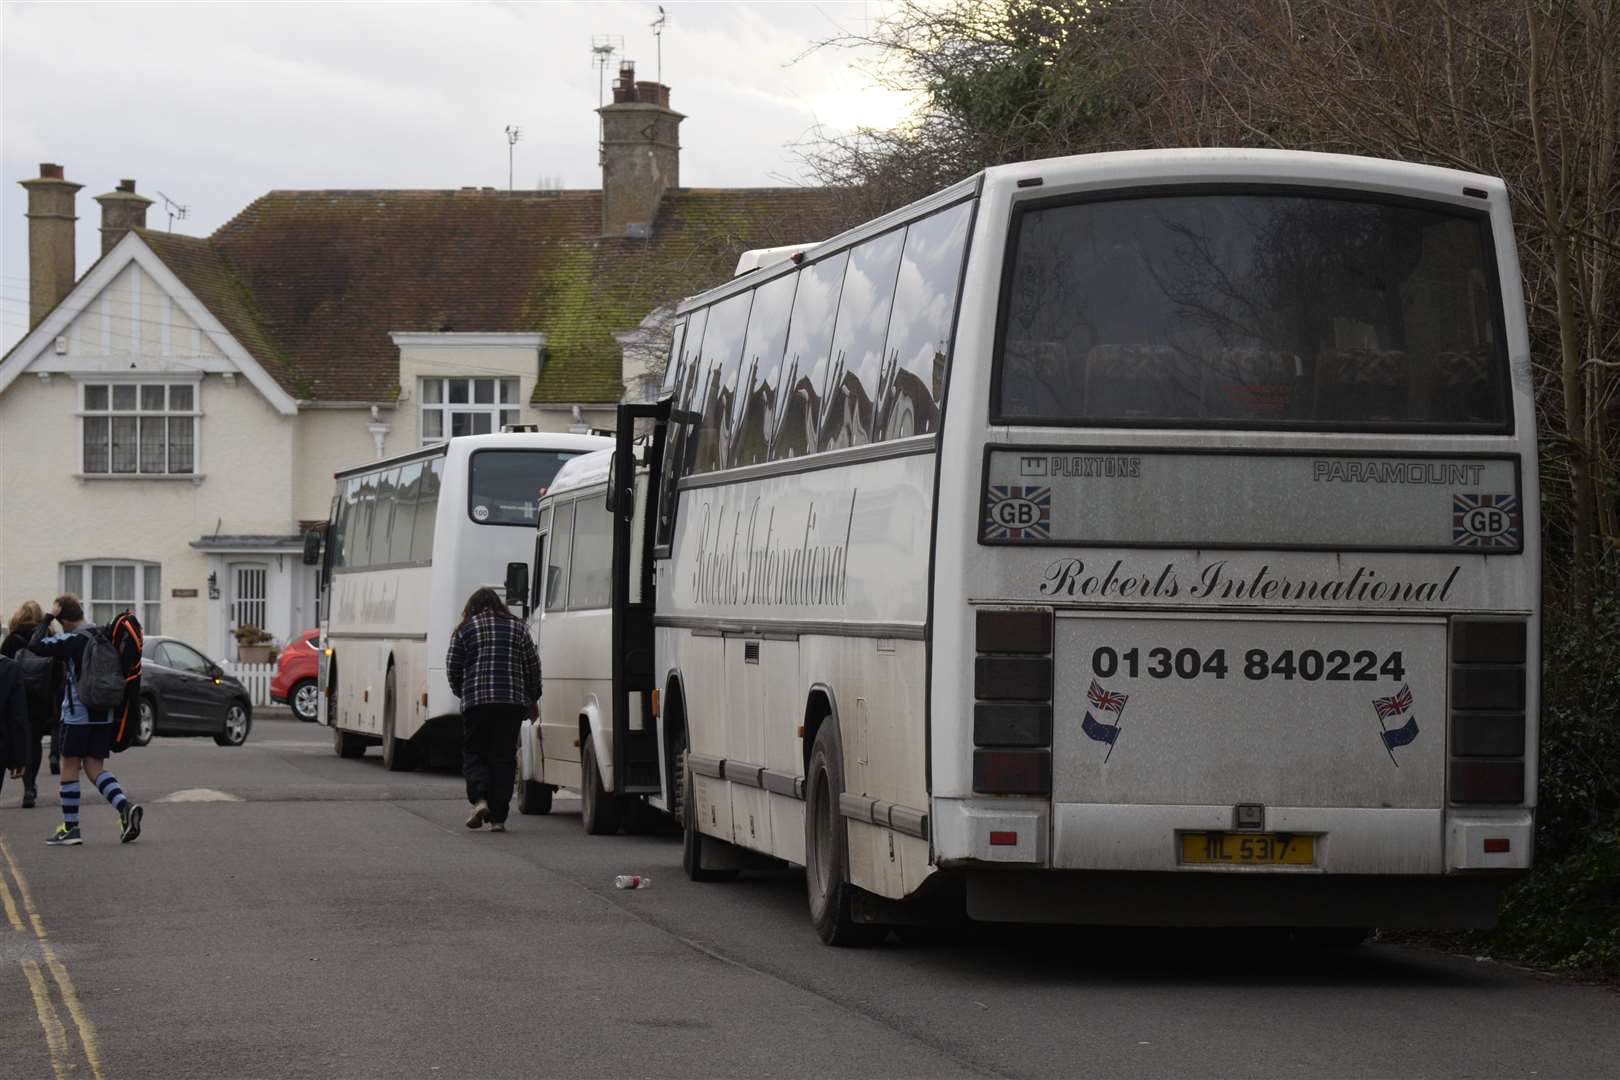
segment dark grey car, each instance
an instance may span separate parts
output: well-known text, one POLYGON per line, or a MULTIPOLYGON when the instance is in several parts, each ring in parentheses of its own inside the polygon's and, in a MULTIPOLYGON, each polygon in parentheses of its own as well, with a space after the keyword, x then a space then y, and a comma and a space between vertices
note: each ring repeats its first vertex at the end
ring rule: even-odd
POLYGON ((147 636, 143 645, 140 716, 134 742, 146 745, 154 734, 175 735, 211 735, 220 746, 238 746, 245 742, 251 727, 252 711, 249 692, 241 682, 193 647, 172 638, 147 636))

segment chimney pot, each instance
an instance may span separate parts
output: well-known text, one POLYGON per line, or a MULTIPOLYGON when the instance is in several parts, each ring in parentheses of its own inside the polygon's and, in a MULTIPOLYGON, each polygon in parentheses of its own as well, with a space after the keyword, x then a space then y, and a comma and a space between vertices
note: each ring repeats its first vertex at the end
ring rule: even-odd
POLYGON ((45 179, 55 179, 59 180, 64 179, 64 169, 60 164, 50 163, 40 163, 40 178, 45 179))
POLYGON ((136 190, 136 181, 133 179, 123 179, 119 182, 117 190, 133 194, 136 190))

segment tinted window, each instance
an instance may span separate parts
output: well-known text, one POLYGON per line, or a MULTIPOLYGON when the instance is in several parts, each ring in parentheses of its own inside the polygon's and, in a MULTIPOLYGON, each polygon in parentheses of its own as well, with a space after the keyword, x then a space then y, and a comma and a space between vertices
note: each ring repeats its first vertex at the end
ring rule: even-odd
POLYGON ((577 452, 537 450, 486 450, 473 452, 469 467, 469 516, 478 524, 536 526, 539 491, 547 486, 565 461, 576 456, 577 452))
POLYGON ((886 330, 889 322, 897 270, 904 241, 904 230, 897 230, 868 241, 853 249, 841 292, 831 356, 831 367, 824 392, 824 404, 818 447, 823 450, 868 443, 872 440, 886 330))
POLYGON ((341 568, 353 564, 353 539, 357 509, 360 478, 351 478, 342 484, 335 515, 335 533, 332 542, 336 567, 341 568))
POLYGON ((887 360, 882 372, 876 439, 892 439, 937 431, 947 365, 947 356, 973 203, 963 203, 914 223, 907 229, 885 349, 887 360))
POLYGON ((432 556, 436 517, 444 462, 442 455, 424 463, 415 510, 415 523, 411 545, 411 559, 416 562, 429 562, 432 556))
POLYGON ((378 480, 369 561, 371 565, 386 564, 390 558, 390 534, 393 526, 396 503, 396 492, 400 471, 396 468, 380 474, 378 480))
POLYGON ((749 291, 733 296, 711 307, 701 353, 700 397, 702 418, 689 458, 688 473, 706 472, 726 467, 729 435, 734 427, 735 416, 734 403, 742 350, 753 293, 749 291))
POLYGON ((210 663, 199 653, 189 647, 178 642, 168 641, 162 644, 159 662, 176 669, 197 674, 206 674, 210 663))
POLYGON ((671 394, 676 386, 682 353, 682 349, 686 328, 686 321, 683 319, 674 327, 662 385, 662 397, 671 394))
POLYGON ((761 286, 756 290, 750 314, 739 383, 739 417, 733 438, 730 464, 734 467, 768 461, 771 426, 774 420, 789 321, 798 275, 787 274, 761 286))
POLYGON ((998 413, 1025 421, 1366 427, 1433 425, 1498 429, 1507 423, 1504 359, 1498 335, 1487 220, 1440 209, 1278 193, 1180 195, 1075 204, 1025 211, 1015 222, 1017 244, 1005 307, 998 413))
POLYGON ((391 563, 403 563, 412 561, 412 542, 416 519, 416 504, 421 484, 423 462, 413 462, 401 467, 395 501, 396 507, 390 532, 390 543, 387 561, 391 563))
MULTIPOLYGON (((669 428, 665 450, 664 480, 661 486, 657 535, 657 544, 666 545, 670 542, 676 498, 676 482, 682 473, 688 439, 693 433, 690 425, 677 416, 669 428)), ((674 408, 677 412, 688 413, 693 409, 698 378, 699 352, 708 317, 708 308, 689 314, 681 344, 680 363, 672 388, 674 408)))
POLYGON ((548 611, 561 609, 566 605, 568 568, 572 542, 574 503, 557 504, 554 509, 554 526, 550 532, 545 607, 548 611))
POLYGON ((783 367, 781 400, 773 433, 771 459, 778 460, 815 452, 821 414, 821 394, 848 252, 841 252, 800 271, 783 367))
POLYGON ((602 495, 583 497, 574 504, 575 514, 573 556, 568 585, 568 609, 573 610, 609 607, 611 600, 612 519, 602 495))
POLYGON ((370 547, 377 493, 378 474, 369 474, 359 478, 359 485, 354 522, 354 533, 349 549, 351 556, 350 566, 364 567, 370 564, 370 547))

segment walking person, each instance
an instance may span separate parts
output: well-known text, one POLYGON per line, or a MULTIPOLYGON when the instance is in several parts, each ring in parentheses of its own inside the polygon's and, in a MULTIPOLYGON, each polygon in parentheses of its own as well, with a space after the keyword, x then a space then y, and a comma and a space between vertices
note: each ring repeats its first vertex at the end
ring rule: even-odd
POLYGON ((512 615, 495 590, 485 587, 474 592, 464 607, 462 620, 452 635, 446 661, 448 682, 460 700, 463 720, 463 771, 469 802, 474 806, 465 823, 472 830, 489 823, 492 831, 503 832, 514 787, 517 739, 522 720, 536 714, 541 691, 541 660, 522 620, 512 615))
POLYGON ((121 842, 130 843, 140 836, 143 809, 126 796, 115 777, 103 766, 112 749, 116 708, 92 710, 81 698, 76 684, 96 627, 87 622, 80 600, 69 594, 56 599, 49 616, 60 621, 63 633, 50 635, 45 624, 37 628, 27 647, 36 654, 62 660, 66 670, 60 706, 62 728, 60 789, 63 821, 45 843, 52 846, 74 846, 82 843, 79 819, 81 770, 119 814, 121 842))
POLYGON ((22 664, 0 653, 0 791, 8 774, 13 779, 22 778, 28 757, 27 740, 32 730, 24 684, 22 664))
POLYGON ((28 642, 45 618, 41 605, 31 599, 23 603, 10 618, 7 635, 0 643, 0 655, 18 661, 20 665, 29 666, 42 661, 46 666, 45 670, 23 680, 30 727, 26 743, 26 758, 21 775, 24 791, 22 807, 31 809, 37 802, 37 779, 43 759, 42 739, 49 735, 54 774, 57 770, 57 716, 53 694, 58 666, 41 658, 36 662, 27 650, 28 642))

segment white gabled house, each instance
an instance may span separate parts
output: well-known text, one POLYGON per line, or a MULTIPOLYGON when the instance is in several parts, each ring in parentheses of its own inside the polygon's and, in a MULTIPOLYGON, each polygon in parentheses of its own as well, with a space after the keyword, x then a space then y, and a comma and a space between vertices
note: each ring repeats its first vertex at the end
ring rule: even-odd
POLYGON ((666 304, 729 277, 739 250, 837 232, 837 198, 825 189, 679 189, 677 114, 668 108, 668 87, 636 80, 626 68, 603 115, 603 191, 271 191, 205 239, 144 229, 147 200, 128 179, 101 197, 102 257, 77 281, 73 268, 76 185, 54 164, 29 181, 30 330, 0 361, 0 619, 25 600, 76 592, 96 618, 134 607, 151 630, 185 639, 217 659, 235 658, 234 628, 252 623, 283 642, 317 622, 318 581, 301 559, 302 533, 328 516, 335 470, 450 436, 524 422, 549 430, 611 429, 619 400, 645 397, 657 388, 666 304))

